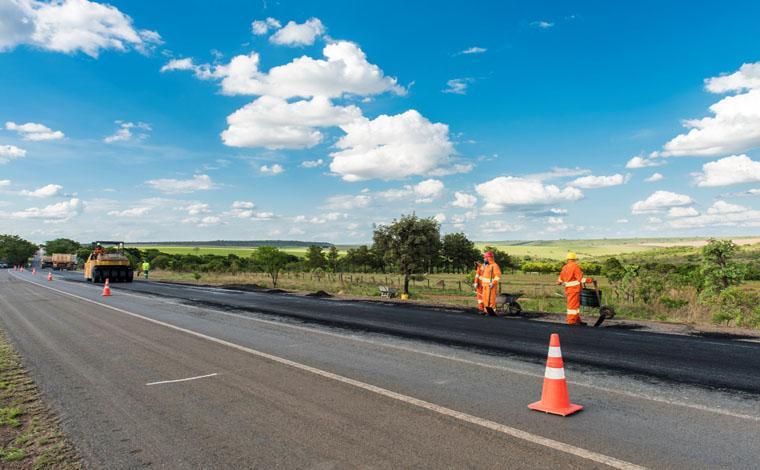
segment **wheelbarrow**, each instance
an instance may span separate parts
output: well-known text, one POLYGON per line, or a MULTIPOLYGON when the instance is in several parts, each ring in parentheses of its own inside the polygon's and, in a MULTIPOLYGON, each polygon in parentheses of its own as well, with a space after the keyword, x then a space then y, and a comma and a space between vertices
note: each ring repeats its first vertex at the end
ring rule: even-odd
POLYGON ((611 306, 603 305, 602 302, 602 291, 598 288, 598 284, 596 280, 592 281, 593 288, 583 287, 581 293, 581 306, 599 309, 599 317, 593 326, 598 327, 607 319, 612 319, 615 315, 615 311, 611 306))
POLYGON ((496 301, 496 311, 501 313, 504 315, 518 315, 522 312, 522 308, 517 300, 524 294, 520 293, 511 294, 507 293, 497 294, 496 301))

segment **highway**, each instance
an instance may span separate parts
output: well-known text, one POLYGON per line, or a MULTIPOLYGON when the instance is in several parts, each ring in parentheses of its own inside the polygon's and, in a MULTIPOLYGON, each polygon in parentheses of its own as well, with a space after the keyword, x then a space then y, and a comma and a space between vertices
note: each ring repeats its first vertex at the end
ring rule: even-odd
POLYGON ((452 310, 144 282, 112 285, 113 297, 101 297, 101 287, 81 282, 81 273, 59 273, 51 283, 41 274, 1 271, 0 276, 0 322, 77 449, 92 468, 134 468, 144 466, 171 468, 610 468, 756 468, 760 455, 760 343, 750 339, 720 339, 630 331, 612 327, 592 329, 518 319, 485 318, 452 310), (560 333, 572 401, 585 405, 583 412, 564 418, 527 410, 527 404, 540 398, 549 334, 560 333))

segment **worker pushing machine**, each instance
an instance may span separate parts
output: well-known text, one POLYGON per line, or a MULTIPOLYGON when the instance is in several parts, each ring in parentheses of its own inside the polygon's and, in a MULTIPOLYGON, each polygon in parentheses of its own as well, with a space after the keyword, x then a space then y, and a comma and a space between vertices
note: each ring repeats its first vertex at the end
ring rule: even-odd
POLYGON ((568 325, 584 325, 585 323, 581 321, 580 313, 581 297, 582 288, 585 283, 593 282, 593 279, 584 277, 581 269, 577 262, 577 255, 573 252, 568 252, 567 257, 567 262, 563 267, 560 273, 557 281, 557 285, 564 285, 567 302, 566 319, 568 325))
POLYGON ((483 273, 483 262, 476 262, 476 266, 475 277, 473 283, 473 288, 475 289, 477 304, 478 311, 482 314, 485 310, 483 298, 483 284, 480 278, 483 273))
POLYGON ((483 286, 483 291, 482 295, 485 311, 481 314, 485 315, 498 316, 495 311, 496 305, 496 299, 499 289, 499 283, 501 279, 502 272, 498 265, 494 260, 494 255, 491 251, 484 253, 484 261, 480 280, 483 286))

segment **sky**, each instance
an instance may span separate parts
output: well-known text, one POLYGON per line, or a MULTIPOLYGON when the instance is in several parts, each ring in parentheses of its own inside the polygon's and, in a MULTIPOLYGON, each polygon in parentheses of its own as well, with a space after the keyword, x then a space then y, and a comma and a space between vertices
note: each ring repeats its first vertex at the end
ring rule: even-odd
POLYGON ((463 231, 474 241, 691 236, 760 235, 760 37, 757 33, 759 2, 610 2, 606 1, 480 2, 430 2, 162 1, 0 0, 0 233, 14 233, 39 242, 58 237, 136 241, 288 239, 353 244, 371 242, 373 226, 410 213, 438 219, 443 233, 463 231))

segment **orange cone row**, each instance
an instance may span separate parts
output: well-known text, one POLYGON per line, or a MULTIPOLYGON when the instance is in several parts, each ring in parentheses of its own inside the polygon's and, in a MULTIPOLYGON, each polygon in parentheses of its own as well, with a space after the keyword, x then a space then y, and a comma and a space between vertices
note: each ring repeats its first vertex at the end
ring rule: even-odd
POLYGON ((550 343, 541 399, 540 401, 527 405, 530 409, 563 416, 568 416, 582 409, 583 406, 571 403, 569 397, 564 369, 564 365, 561 352, 559 334, 552 334, 550 338, 550 343))

